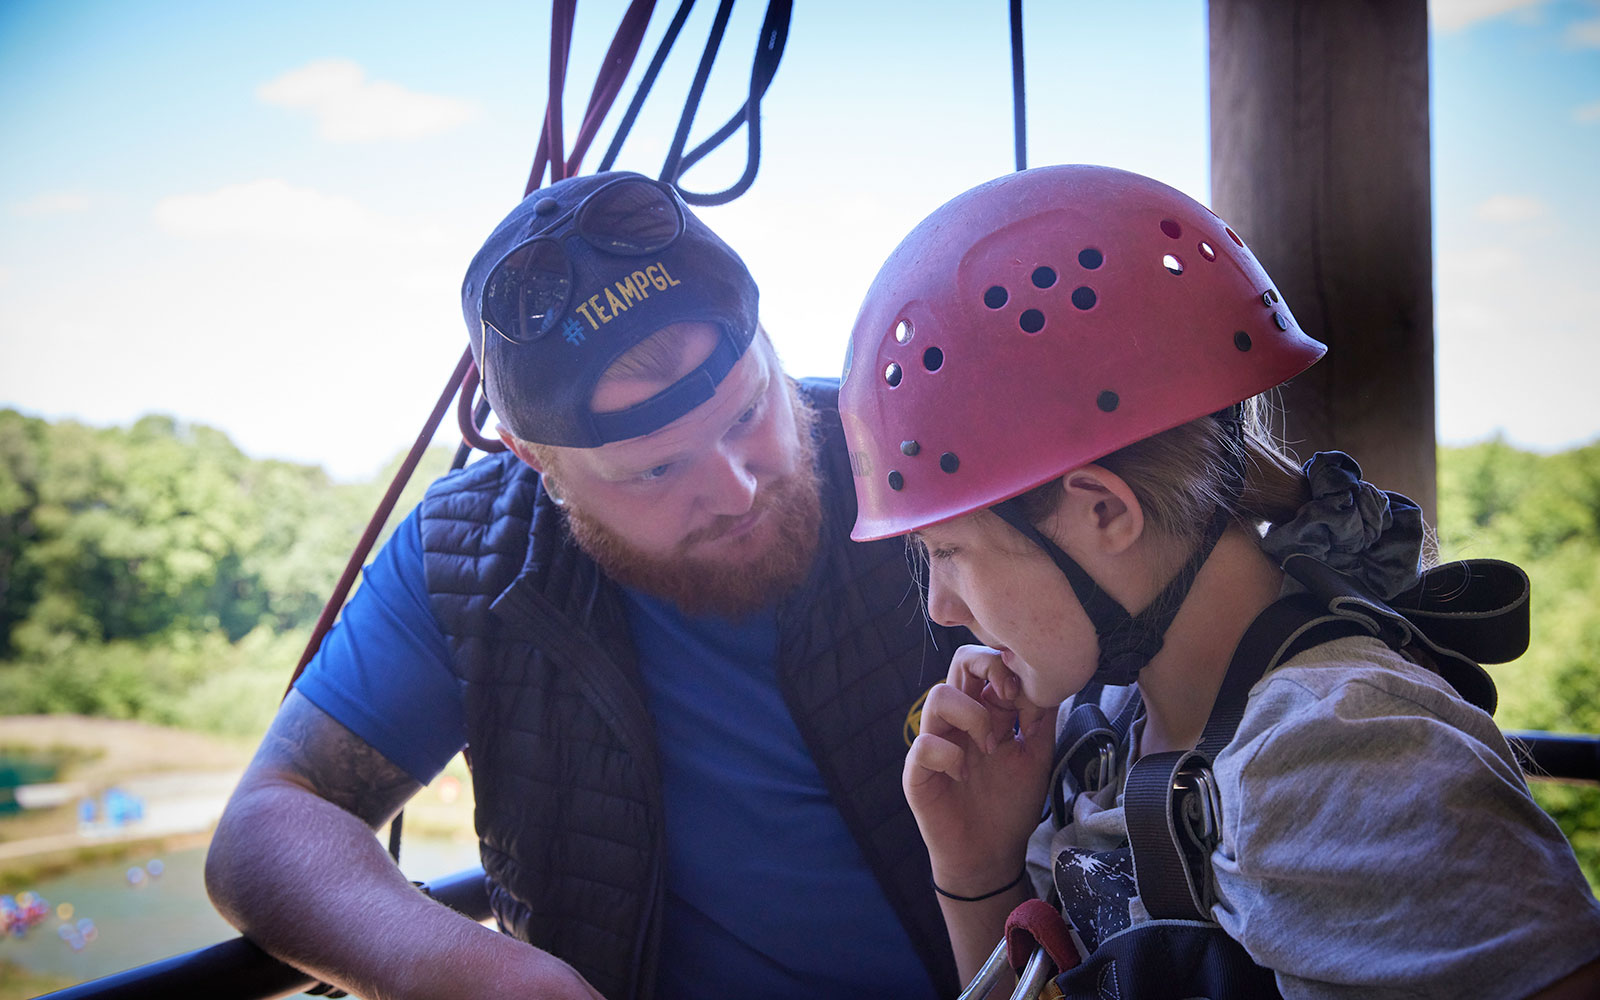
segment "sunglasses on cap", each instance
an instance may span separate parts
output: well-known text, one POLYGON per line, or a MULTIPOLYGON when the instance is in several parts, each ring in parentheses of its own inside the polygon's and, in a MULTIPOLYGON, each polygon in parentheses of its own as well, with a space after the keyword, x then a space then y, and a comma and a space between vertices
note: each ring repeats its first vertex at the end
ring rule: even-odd
POLYGON ((484 285, 479 315, 485 327, 514 343, 531 343, 550 333, 564 313, 573 287, 572 265, 563 243, 574 236, 582 239, 594 249, 614 255, 634 256, 658 252, 670 246, 685 230, 684 208, 675 190, 667 183, 640 177, 625 177, 606 183, 582 199, 575 207, 540 229, 539 233, 512 248, 493 268, 484 285), (572 232, 551 235, 571 221, 572 232))

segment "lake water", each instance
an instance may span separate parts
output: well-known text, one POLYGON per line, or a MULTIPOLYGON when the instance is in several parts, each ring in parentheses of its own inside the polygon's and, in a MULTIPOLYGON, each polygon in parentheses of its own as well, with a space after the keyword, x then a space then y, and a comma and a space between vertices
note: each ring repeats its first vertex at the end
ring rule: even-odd
MULTIPOLYGON (((50 903, 53 913, 23 938, 0 937, 0 959, 33 971, 66 977, 78 983, 218 943, 237 934, 212 908, 203 886, 204 848, 194 848, 159 857, 132 857, 120 862, 93 865, 30 887, 50 903), (94 938, 76 951, 60 933, 63 926, 77 927, 82 919, 93 920, 94 938), (70 920, 63 923, 54 910, 64 903, 72 905, 70 920), (136 883, 128 875, 137 866, 139 875, 136 883)), ((402 849, 403 868, 409 878, 426 882, 479 864, 476 843, 418 836, 404 838, 402 849)))

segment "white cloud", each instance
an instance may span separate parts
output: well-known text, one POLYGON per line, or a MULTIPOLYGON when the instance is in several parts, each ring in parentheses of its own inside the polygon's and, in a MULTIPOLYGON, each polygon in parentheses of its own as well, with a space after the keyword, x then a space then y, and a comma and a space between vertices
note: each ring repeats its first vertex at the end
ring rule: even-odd
POLYGON ((1600 102, 1596 102, 1573 109, 1573 118, 1580 123, 1591 123, 1600 121, 1600 102))
POLYGON ((1595 48, 1600 48, 1600 18, 1594 18, 1589 20, 1570 23, 1563 34, 1567 43, 1576 47, 1595 48))
POLYGON ((1518 10, 1530 10, 1543 5, 1547 0, 1430 0, 1427 8, 1434 29, 1447 32, 1460 30, 1478 22, 1490 19, 1518 10))
POLYGON ((73 192, 42 193, 24 201, 14 203, 9 207, 14 215, 26 217, 38 217, 85 212, 90 206, 90 199, 84 194, 73 192))
POLYGON ((1592 373, 1600 362, 1600 288, 1589 279, 1582 236, 1558 235, 1549 239, 1525 240, 1513 247, 1501 242, 1441 245, 1436 261, 1436 381, 1439 437, 1443 443, 1463 443, 1482 439, 1499 430, 1515 445, 1545 450, 1567 448, 1594 440, 1600 428, 1600 412, 1593 403, 1592 373))
POLYGON ((318 60, 288 72, 256 88, 257 98, 272 106, 308 110, 317 118, 319 135, 332 142, 366 142, 390 139, 416 139, 444 132, 475 118, 482 112, 476 103, 411 91, 393 82, 367 79, 362 66, 347 59, 318 60))
POLYGON ((1533 197, 1518 195, 1495 195, 1476 205, 1475 213, 1478 218, 1492 222, 1513 224, 1531 221, 1548 214, 1548 206, 1543 202, 1533 197))

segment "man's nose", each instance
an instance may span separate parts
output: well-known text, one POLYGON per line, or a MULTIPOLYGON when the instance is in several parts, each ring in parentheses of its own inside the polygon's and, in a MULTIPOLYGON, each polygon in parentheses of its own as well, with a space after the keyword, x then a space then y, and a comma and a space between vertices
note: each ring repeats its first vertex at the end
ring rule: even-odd
POLYGON ((705 471, 706 478, 705 503, 712 514, 738 517, 751 510, 758 488, 758 480, 741 448, 724 448, 716 453, 710 468, 705 471))

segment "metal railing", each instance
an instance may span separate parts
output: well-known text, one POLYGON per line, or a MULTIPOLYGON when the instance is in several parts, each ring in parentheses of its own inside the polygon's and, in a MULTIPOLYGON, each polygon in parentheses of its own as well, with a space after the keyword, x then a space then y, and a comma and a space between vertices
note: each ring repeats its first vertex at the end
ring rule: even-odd
MULTIPOLYGON (((267 954, 244 937, 238 938, 44 995, 37 1000, 165 1000, 175 997, 214 996, 238 1000, 266 1000, 290 996, 315 986, 316 980, 267 954)), ((1524 770, 1539 779, 1600 784, 1600 736, 1529 731, 1511 731, 1506 734, 1523 758, 1524 770)), ((428 884, 425 889, 435 899, 480 922, 490 915, 483 870, 475 867, 428 884)), ((1016 996, 1033 997, 1048 976, 1041 962, 1031 962, 1016 996)), ((999 977, 1003 960, 999 949, 992 959, 994 976, 976 994, 971 986, 963 997, 982 997, 999 977)))

